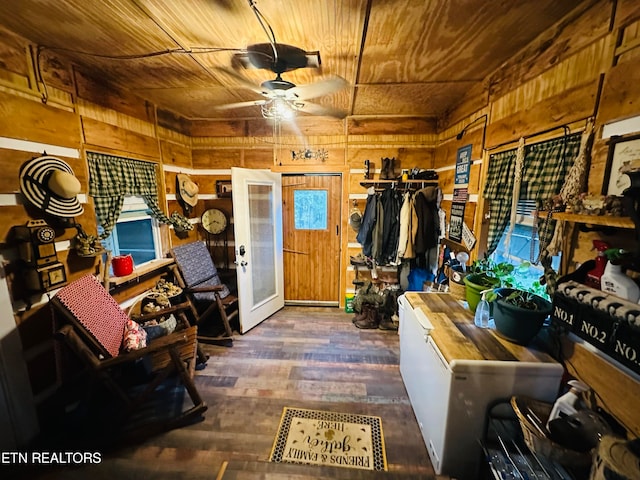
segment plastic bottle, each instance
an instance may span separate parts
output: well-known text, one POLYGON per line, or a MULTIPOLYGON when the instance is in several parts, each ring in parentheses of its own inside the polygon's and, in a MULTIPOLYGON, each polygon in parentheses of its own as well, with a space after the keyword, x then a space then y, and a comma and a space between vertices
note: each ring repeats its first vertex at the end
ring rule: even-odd
POLYGON ((594 249, 598 250, 597 256, 595 260, 596 264, 592 270, 588 271, 584 283, 588 286, 597 289, 601 289, 601 279, 607 264, 606 250, 610 249, 610 245, 603 241, 595 239, 593 242, 594 249))
POLYGON ((549 428, 549 423, 558 418, 575 414, 577 411, 576 404, 581 393, 589 390, 589 387, 583 383, 577 380, 571 380, 567 382, 570 387, 569 391, 557 399, 553 406, 546 425, 547 429, 549 428))
POLYGON ((622 266, 616 261, 619 254, 619 249, 610 249, 605 252, 609 260, 601 277, 601 290, 612 294, 632 302, 637 303, 640 298, 640 287, 628 276, 622 270, 622 266))
POLYGON ((489 328, 490 309, 490 305, 486 299, 486 292, 491 290, 485 290, 481 292, 481 299, 478 304, 475 311, 474 318, 474 323, 477 327, 482 328, 489 328))

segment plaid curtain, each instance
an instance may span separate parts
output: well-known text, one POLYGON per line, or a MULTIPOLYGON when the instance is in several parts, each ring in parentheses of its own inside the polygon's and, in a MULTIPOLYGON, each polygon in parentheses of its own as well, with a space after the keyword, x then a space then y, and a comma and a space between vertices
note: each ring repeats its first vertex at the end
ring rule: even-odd
POLYGON ((521 194, 522 198, 536 200, 539 208, 544 202, 560 192, 566 176, 578 154, 582 135, 580 133, 530 145, 526 150, 521 194))
MULTIPOLYGON (((559 193, 566 175, 578 154, 580 145, 581 134, 575 134, 526 146, 520 193, 520 198, 525 199, 536 200, 537 205, 540 209, 545 201, 559 193)), ((488 254, 494 253, 508 223, 511 209, 515 171, 516 149, 498 153, 490 156, 484 195, 490 202, 490 216, 488 236, 488 254)), ((547 239, 541 239, 541 244, 547 239)))
POLYGON ((98 222, 104 230, 99 239, 107 238, 115 227, 122 208, 125 196, 133 195, 142 197, 149 208, 151 215, 162 223, 184 228, 184 222, 173 214, 170 219, 159 209, 157 187, 156 164, 142 161, 91 152, 87 152, 90 177, 89 182, 89 193, 94 199, 95 209, 98 222))
POLYGON ((489 210, 490 214, 488 236, 488 255, 494 252, 508 223, 511 207, 512 193, 515 174, 516 153, 516 149, 502 152, 490 156, 487 176, 487 180, 484 191, 485 199, 489 201, 489 210))

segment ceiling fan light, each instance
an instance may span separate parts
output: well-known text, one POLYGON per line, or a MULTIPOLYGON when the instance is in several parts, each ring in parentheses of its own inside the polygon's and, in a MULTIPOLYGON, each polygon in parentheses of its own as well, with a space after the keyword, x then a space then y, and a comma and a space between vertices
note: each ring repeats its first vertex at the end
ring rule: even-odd
POLYGON ((278 98, 261 106, 261 111, 264 118, 271 119, 278 121, 284 121, 293 119, 295 116, 295 111, 291 107, 286 100, 280 99, 278 98))
POLYGON ((281 113, 281 116, 283 120, 292 120, 295 116, 295 112, 291 109, 287 107, 286 108, 285 107, 281 113))

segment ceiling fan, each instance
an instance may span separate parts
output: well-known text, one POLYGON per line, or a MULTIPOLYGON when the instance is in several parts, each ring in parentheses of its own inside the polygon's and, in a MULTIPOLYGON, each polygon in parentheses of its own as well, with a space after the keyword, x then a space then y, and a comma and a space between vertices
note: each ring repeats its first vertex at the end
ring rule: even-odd
POLYGON ((298 86, 282 78, 281 74, 299 68, 317 68, 321 64, 319 52, 307 52, 297 47, 284 44, 272 43, 263 43, 249 46, 245 52, 234 55, 232 65, 247 68, 267 69, 276 74, 274 79, 262 82, 259 86, 254 84, 231 69, 220 67, 216 68, 234 79, 239 85, 260 95, 265 98, 256 100, 220 105, 214 108, 224 110, 256 106, 261 106, 262 113, 265 118, 284 119, 291 117, 298 111, 314 115, 335 117, 341 119, 346 118, 347 112, 313 103, 308 100, 336 92, 348 86, 348 82, 344 78, 335 75, 325 77, 317 82, 298 86))

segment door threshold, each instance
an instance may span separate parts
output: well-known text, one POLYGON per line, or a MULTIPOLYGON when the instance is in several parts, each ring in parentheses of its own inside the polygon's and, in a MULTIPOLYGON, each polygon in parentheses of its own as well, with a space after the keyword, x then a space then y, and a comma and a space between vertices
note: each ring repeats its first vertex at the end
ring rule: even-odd
POLYGON ((324 301, 302 300, 285 300, 285 306, 311 306, 334 307, 339 307, 339 301, 324 301))

